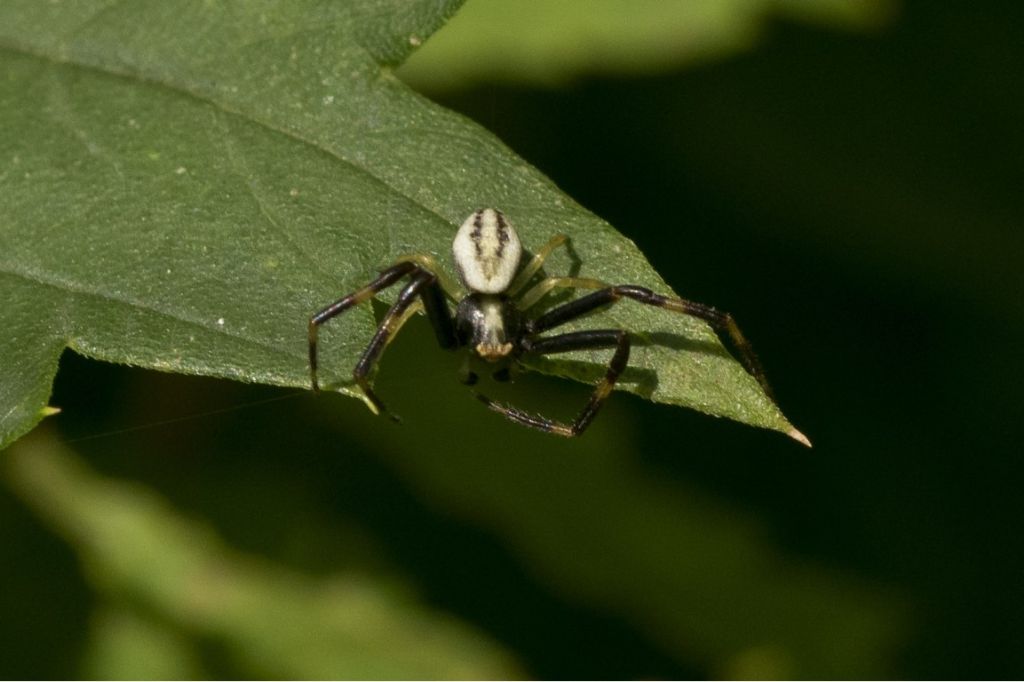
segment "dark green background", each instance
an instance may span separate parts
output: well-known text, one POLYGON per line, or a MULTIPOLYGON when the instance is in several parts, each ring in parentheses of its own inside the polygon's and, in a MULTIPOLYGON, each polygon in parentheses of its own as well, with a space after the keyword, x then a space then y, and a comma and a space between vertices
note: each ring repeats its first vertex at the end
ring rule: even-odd
MULTIPOLYGON (((758 520, 781 551, 890 594, 907 624, 893 654, 866 667, 892 677, 1018 677, 1024 673, 1024 602, 1020 490, 1024 304, 1022 216, 1024 13, 1019 3, 907 2, 894 24, 876 35, 851 35, 777 23, 755 52, 685 71, 644 78, 584 80, 557 90, 491 86, 435 98, 484 124, 580 202, 632 238, 679 293, 732 311, 756 346, 788 417, 816 443, 810 452, 777 435, 618 394, 587 438, 572 446, 574 466, 586 466, 587 445, 625 424, 641 439, 631 464, 668 483, 683 482, 758 520)), ((482 460, 545 441, 518 433, 465 396, 422 323, 394 346, 378 385, 407 423, 401 427, 371 417, 357 401, 308 396, 75 444, 101 472, 145 481, 188 514, 208 519, 232 544, 316 575, 351 567, 404 575, 429 603, 469 621, 506 645, 535 677, 684 677, 722 674, 698 656, 686 663, 616 611, 552 587, 510 543, 468 512, 437 503, 410 471, 371 447, 378 431, 402 428, 404 440, 419 439, 418 457, 442 459, 455 451, 482 460), (462 430, 438 433, 431 425, 455 420, 462 430), (346 438, 336 421, 362 433, 346 438)), ((0 561, 0 635, 3 676, 75 676, 93 598, 70 551, 5 489, 0 489, 0 532, 8 551, 0 561)), ((66 355, 52 401, 65 412, 47 425, 66 439, 282 395, 274 390, 99 365, 66 355)), ((571 414, 584 394, 553 380, 536 380, 537 404, 571 414)), ((211 676, 259 675, 233 669, 212 641, 198 643, 211 676)), ((677 547, 666 554, 684 563, 691 548, 677 547)), ((458 483, 457 457, 448 475, 458 483)))

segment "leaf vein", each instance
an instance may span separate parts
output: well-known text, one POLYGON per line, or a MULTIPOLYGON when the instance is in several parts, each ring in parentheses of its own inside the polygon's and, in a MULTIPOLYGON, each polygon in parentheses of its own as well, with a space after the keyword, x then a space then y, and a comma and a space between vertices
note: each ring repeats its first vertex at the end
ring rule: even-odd
POLYGON ((223 335, 275 353, 280 353, 290 357, 301 357, 301 353, 294 353, 256 338, 250 338, 215 325, 209 324, 175 311, 166 310, 144 302, 90 288, 81 283, 63 278, 59 274, 46 272, 39 269, 30 269, 8 263, 0 265, 0 275, 5 275, 75 295, 94 297, 131 308, 145 311, 208 331, 223 335))

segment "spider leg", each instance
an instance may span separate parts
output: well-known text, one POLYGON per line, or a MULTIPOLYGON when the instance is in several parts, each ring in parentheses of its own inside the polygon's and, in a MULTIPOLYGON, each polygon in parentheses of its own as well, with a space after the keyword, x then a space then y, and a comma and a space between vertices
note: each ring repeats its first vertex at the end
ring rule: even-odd
POLYGON ((774 400, 774 395, 761 365, 750 344, 741 332, 732 315, 703 304, 682 299, 663 296, 643 287, 631 285, 620 285, 606 288, 553 308, 526 325, 529 333, 539 333, 570 321, 602 307, 613 304, 623 298, 629 298, 645 304, 664 308, 702 319, 710 325, 720 337, 727 337, 739 355, 739 360, 749 374, 753 376, 767 395, 774 400))
POLYGON ((383 271, 375 280, 358 290, 342 298, 311 316, 308 327, 309 359, 312 389, 316 392, 320 390, 317 376, 318 364, 318 335, 319 327, 323 324, 353 307, 371 298, 379 292, 395 283, 401 278, 416 270, 416 264, 411 262, 400 262, 383 271))
POLYGON ((554 289, 560 288, 601 289, 609 287, 607 283, 591 278, 563 277, 549 277, 540 282, 523 294, 518 304, 519 310, 526 310, 537 304, 540 300, 554 289))
POLYGON ((401 315, 401 316, 394 324, 394 332, 385 345, 385 350, 399 333, 406 323, 418 313, 424 313, 425 311, 422 301, 414 301, 401 315))
POLYGON ((426 254, 408 254, 399 258, 397 262, 409 262, 417 264, 422 269, 432 273, 437 277, 438 283, 450 300, 457 302, 465 296, 465 290, 449 277, 439 265, 437 261, 432 255, 426 254))
MULTIPOLYGON (((370 385, 369 378, 385 348, 409 317, 408 313, 419 297, 434 327, 439 344, 446 349, 455 347, 456 341, 454 326, 442 292, 434 275, 420 270, 402 290, 395 302, 387 312, 372 340, 364 351, 353 371, 353 379, 360 386, 372 410, 376 413, 387 413, 386 409, 370 385)), ((397 417, 390 415, 396 422, 397 417)))
POLYGON ((538 250, 530 261, 518 274, 508 287, 505 293, 509 296, 515 296, 518 291, 523 288, 538 271, 542 268, 543 264, 553 251, 557 248, 568 243, 568 236, 563 234, 558 234, 553 237, 542 247, 538 250))
MULTIPOLYGON (((417 278, 425 278, 429 284, 423 291, 421 297, 424 307, 433 326, 440 345, 445 348, 453 348, 456 344, 454 325, 443 294, 436 284, 436 276, 413 261, 402 261, 386 269, 372 282, 358 290, 340 299, 312 316, 308 326, 309 358, 312 389, 319 392, 319 385, 317 376, 318 364, 318 332, 321 325, 359 304, 368 300, 381 291, 391 286, 404 276, 414 273, 420 273, 417 278)), ((396 325, 395 331, 402 325, 396 325)))
POLYGON ((566 437, 575 437, 583 433, 593 420, 604 401, 610 394, 620 374, 627 366, 631 345, 628 333, 622 330, 594 330, 568 333, 551 337, 531 340, 524 343, 524 351, 539 354, 549 354, 588 349, 608 348, 612 347, 616 349, 603 378, 594 391, 587 403, 570 425, 543 417, 529 414, 517 408, 495 402, 483 395, 476 394, 477 398, 492 410, 519 424, 566 437))

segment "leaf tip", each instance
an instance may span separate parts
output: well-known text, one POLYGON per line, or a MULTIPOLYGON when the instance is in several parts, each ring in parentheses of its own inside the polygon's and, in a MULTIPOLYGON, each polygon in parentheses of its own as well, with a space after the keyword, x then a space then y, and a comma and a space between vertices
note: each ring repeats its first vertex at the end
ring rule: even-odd
POLYGON ((61 412, 61 408, 53 406, 44 406, 39 412, 40 417, 44 418, 56 415, 61 412))
POLYGON ((809 448, 813 448, 811 441, 800 431, 794 427, 791 427, 789 431, 786 432, 786 435, 800 443, 809 448))

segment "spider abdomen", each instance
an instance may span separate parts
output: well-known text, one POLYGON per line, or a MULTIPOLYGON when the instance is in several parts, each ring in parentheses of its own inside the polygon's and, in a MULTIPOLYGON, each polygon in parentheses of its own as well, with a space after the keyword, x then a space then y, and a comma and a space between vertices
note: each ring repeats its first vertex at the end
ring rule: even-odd
POLYGON ((467 288, 475 292, 498 295, 506 290, 517 272, 522 252, 520 240, 511 224, 500 211, 493 209, 480 209, 467 218, 458 231, 453 242, 453 254, 460 278, 467 288))

